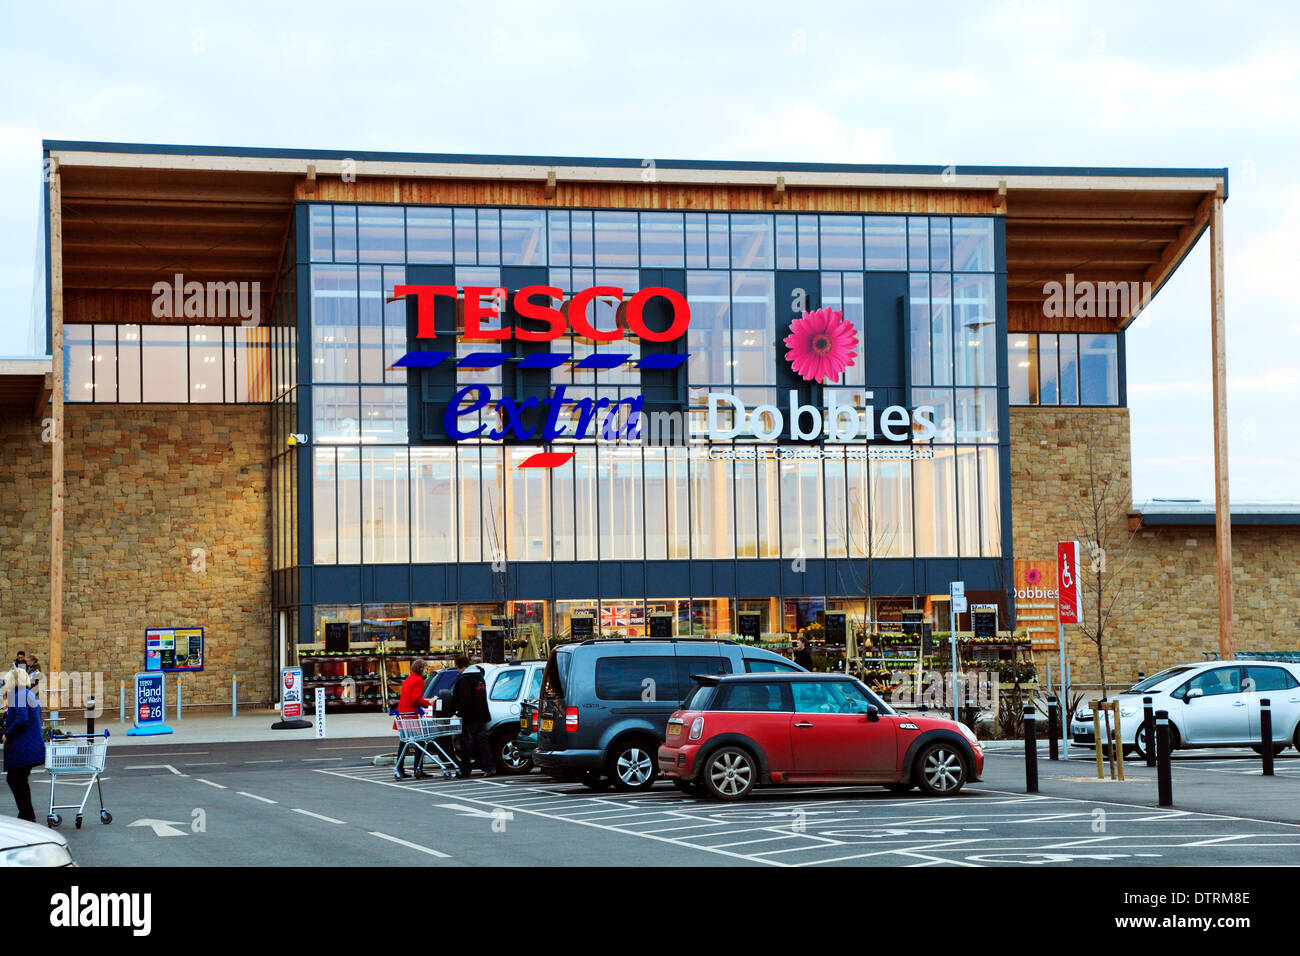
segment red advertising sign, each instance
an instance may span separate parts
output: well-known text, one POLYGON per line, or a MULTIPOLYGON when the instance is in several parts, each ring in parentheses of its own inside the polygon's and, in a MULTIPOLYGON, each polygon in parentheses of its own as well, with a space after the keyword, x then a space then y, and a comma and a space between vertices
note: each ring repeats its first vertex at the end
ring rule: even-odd
POLYGON ((283 685, 281 713, 284 720, 294 720, 303 718, 302 694, 303 690, 303 683, 302 670, 299 666, 282 668, 282 677, 283 685))
POLYGON ((1059 619, 1061 623, 1079 624, 1081 610, 1081 598, 1079 566, 1079 547, 1076 541, 1058 542, 1057 555, 1058 595, 1059 619))

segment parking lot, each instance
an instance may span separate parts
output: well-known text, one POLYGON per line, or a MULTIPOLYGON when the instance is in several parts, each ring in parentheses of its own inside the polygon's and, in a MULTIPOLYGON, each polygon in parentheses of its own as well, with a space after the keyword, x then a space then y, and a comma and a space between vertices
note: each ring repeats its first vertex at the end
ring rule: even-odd
MULTIPOLYGON (((1300 853, 1300 756, 1280 756, 1275 779, 1259 779, 1259 760, 1249 751, 1182 752, 1174 762, 1175 807, 1157 810, 1154 772, 1140 763, 1127 764, 1127 782, 1097 782, 1091 753, 1073 747, 1071 761, 1040 762, 1041 794, 1025 795, 1023 753, 1005 749, 988 754, 984 781, 949 799, 898 796, 876 787, 763 789, 738 804, 685 797, 663 780, 645 793, 595 792, 534 773, 518 777, 394 780, 391 766, 372 765, 383 741, 339 741, 199 745, 193 748, 141 747, 113 755, 103 788, 115 823, 103 828, 92 817, 81 831, 63 823, 75 857, 82 865, 280 865, 285 864, 738 866, 789 867, 848 865, 903 866, 1210 866, 1294 863, 1300 853)), ((48 795, 47 777, 32 778, 39 809, 48 795)))
MULTIPOLYGON (((857 864, 918 866, 1059 865, 1106 862, 1128 865, 1195 865, 1292 862, 1300 846, 1300 824, 1226 814, 1128 805, 1109 799, 1016 792, 999 785, 1012 782, 1023 763, 1008 755, 991 755, 987 784, 973 786, 956 799, 932 800, 914 794, 901 798, 875 788, 797 788, 760 790, 754 798, 735 804, 685 797, 664 783, 643 794, 598 793, 539 777, 460 781, 397 781, 380 768, 323 770, 319 773, 433 797, 436 810, 463 807, 492 815, 508 827, 527 828, 530 818, 559 822, 597 832, 574 839, 599 840, 602 831, 646 840, 643 860, 673 860, 672 848, 716 854, 741 863, 781 866, 857 864)), ((1241 758, 1224 757, 1208 761, 1188 760, 1187 770, 1250 773, 1241 758)), ((1082 784, 1078 777, 1094 766, 1081 758, 1060 764, 1064 784, 1082 784)), ((1138 774, 1127 787, 1144 787, 1153 805, 1156 789, 1138 774)), ((1287 775, 1300 775, 1300 759, 1287 766, 1287 775)))

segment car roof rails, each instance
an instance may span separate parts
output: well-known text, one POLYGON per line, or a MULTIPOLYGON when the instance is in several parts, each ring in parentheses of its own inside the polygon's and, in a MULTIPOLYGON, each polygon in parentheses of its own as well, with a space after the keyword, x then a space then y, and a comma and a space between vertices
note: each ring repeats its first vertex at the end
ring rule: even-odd
POLYGON ((737 644, 734 640, 718 638, 696 637, 673 637, 669 638, 651 637, 626 637, 622 638, 595 638, 582 641, 580 645, 619 644, 666 643, 696 643, 737 644))

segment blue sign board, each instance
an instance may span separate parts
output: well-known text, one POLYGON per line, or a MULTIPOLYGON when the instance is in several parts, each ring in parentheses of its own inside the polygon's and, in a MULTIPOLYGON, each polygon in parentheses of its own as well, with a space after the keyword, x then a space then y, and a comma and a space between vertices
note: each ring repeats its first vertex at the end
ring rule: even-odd
POLYGON ((166 681, 165 674, 157 672, 135 674, 135 699, 134 726, 127 731, 128 735, 136 736, 166 734, 173 733, 173 729, 165 725, 166 701, 166 681))

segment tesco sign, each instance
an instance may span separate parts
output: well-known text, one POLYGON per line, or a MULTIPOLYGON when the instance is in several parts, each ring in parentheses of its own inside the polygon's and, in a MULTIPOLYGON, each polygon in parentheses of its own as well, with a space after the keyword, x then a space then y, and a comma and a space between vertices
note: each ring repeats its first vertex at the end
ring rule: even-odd
MULTIPOLYGON (((597 341, 608 342, 623 338, 623 329, 600 330, 591 325, 586 316, 588 306, 596 299, 607 297, 623 305, 624 289, 613 286, 595 286, 584 289, 567 298, 567 308, 557 308, 556 304, 566 305, 566 295, 558 286, 522 286, 512 297, 513 312, 519 316, 545 323, 546 329, 531 329, 511 327, 483 328, 483 319, 500 319, 499 303, 506 297, 501 287, 411 285, 399 285, 394 288, 395 299, 414 294, 417 300, 417 337, 435 338, 434 302, 440 295, 457 301, 464 292, 464 337, 468 339, 495 340, 551 341, 564 335, 570 327, 577 335, 597 341), (546 302, 533 301, 540 297, 546 302)), ((671 342, 686 334, 690 321, 690 309, 685 297, 674 290, 662 287, 648 287, 635 293, 619 311, 634 335, 651 342, 671 342), (659 332, 649 329, 643 320, 646 303, 659 296, 671 305, 673 318, 667 330, 659 332)))

